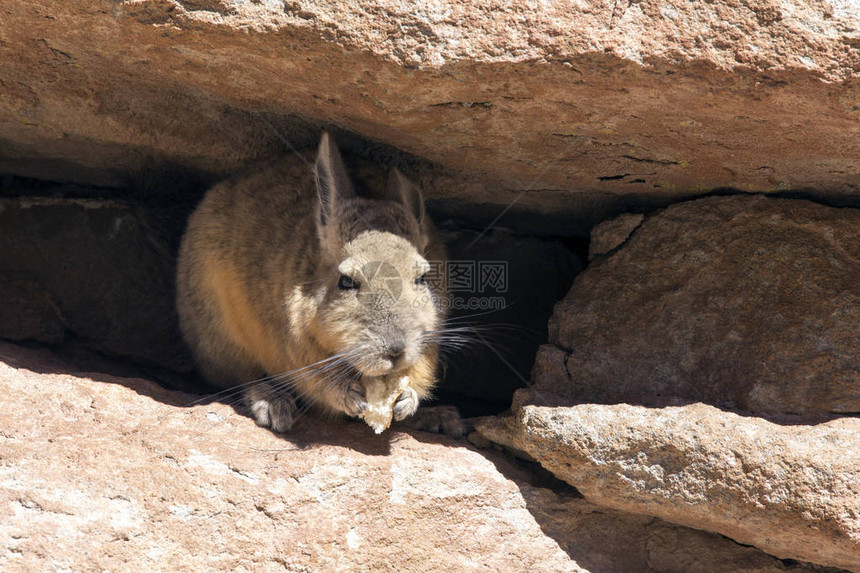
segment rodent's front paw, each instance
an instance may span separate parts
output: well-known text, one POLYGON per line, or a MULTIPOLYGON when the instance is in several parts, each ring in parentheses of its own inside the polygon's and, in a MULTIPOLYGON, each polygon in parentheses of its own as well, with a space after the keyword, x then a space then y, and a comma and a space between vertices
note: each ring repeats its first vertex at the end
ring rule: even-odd
POLYGON ((351 416, 360 417, 366 409, 368 405, 366 401, 365 390, 360 381, 353 381, 347 388, 344 394, 343 404, 345 413, 351 416))
POLYGON ((400 421, 414 414, 418 407, 419 403, 419 398, 415 390, 410 387, 406 387, 394 403, 393 408, 393 416, 396 421, 400 421))
POLYGON ((257 424, 278 433, 283 433, 289 431, 292 427, 295 421, 295 413, 297 409, 296 403, 292 396, 288 394, 280 397, 253 400, 250 405, 251 412, 257 424))

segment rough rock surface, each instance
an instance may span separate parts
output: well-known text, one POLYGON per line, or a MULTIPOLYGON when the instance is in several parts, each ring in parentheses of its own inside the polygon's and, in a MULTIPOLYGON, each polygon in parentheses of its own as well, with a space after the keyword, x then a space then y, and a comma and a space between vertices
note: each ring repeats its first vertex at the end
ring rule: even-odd
POLYGON ((591 232, 589 247, 589 262, 597 257, 608 254, 615 249, 622 245, 641 224, 645 218, 643 214, 625 213, 607 221, 602 222, 594 227, 591 232))
POLYGON ((860 572, 860 420, 847 418, 812 426, 781 426, 756 418, 746 418, 702 404, 654 409, 639 406, 586 404, 569 407, 548 407, 528 404, 540 400, 539 394, 522 393, 515 417, 504 423, 492 419, 477 428, 492 440, 508 444, 529 454, 554 474, 577 488, 589 501, 615 509, 657 516, 670 522, 719 533, 782 558, 800 559, 860 572))
POLYGON ((697 2, 602 0, 551 3, 494 1, 478 4, 442 0, 407 6, 397 2, 304 0, 288 1, 83 0, 78 2, 5 0, 0 13, 0 172, 119 186, 147 165, 174 165, 216 173, 231 171, 260 155, 287 149, 275 131, 286 134, 295 147, 313 143, 319 124, 332 124, 448 168, 430 187, 433 199, 483 203, 480 215, 490 220, 508 204, 544 215, 536 231, 582 229, 629 204, 652 204, 723 186, 757 190, 805 189, 837 198, 857 194, 860 127, 860 7, 845 0, 769 0, 697 2))
POLYGON ((39 198, 0 199, 0 337, 54 343, 75 339, 94 349, 181 371, 192 369, 191 358, 181 342, 173 300, 173 259, 161 238, 151 232, 145 220, 129 205, 104 200, 39 198))
POLYGON ((831 414, 860 413, 860 338, 856 335, 860 317, 860 210, 831 208, 806 201, 747 196, 709 198, 678 204, 647 218, 620 249, 581 272, 565 299, 556 306, 550 325, 549 344, 541 348, 532 376, 537 388, 577 401, 622 402, 663 405, 693 400, 730 408, 738 408, 774 418, 787 414, 821 420, 831 414))
POLYGON ((192 396, 168 393, 150 382, 90 375, 103 381, 61 374, 36 374, 31 370, 55 370, 57 365, 25 352, 26 371, 17 352, 19 369, 2 365, 2 510, 2 570, 162 568, 166 570, 358 570, 391 571, 415 570, 450 571, 469 563, 476 569, 500 570, 519 562, 523 571, 581 571, 556 543, 541 532, 517 487, 478 453, 432 437, 427 441, 392 431, 378 438, 358 423, 338 427, 307 418, 300 430, 283 440, 221 404, 183 408, 192 396))
POLYGON ((749 572, 820 571, 811 565, 783 562, 720 536, 595 506, 578 497, 529 485, 521 472, 500 457, 485 456, 447 438, 391 431, 377 437, 360 423, 328 423, 306 416, 291 435, 279 438, 222 404, 189 405, 190 396, 166 391, 146 380, 77 372, 48 353, 2 344, 0 351, 0 568, 4 571, 73 570, 272 571, 607 571, 749 572))

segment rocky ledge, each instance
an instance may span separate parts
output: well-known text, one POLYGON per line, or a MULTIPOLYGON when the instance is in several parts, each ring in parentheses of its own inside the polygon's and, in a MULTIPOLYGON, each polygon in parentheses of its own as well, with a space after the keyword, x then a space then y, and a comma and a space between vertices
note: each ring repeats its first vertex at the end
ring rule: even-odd
POLYGON ((494 452, 479 452, 465 443, 424 433, 393 430, 377 437, 364 424, 303 418, 294 433, 279 438, 223 404, 195 404, 195 396, 170 392, 147 380, 80 371, 48 352, 0 343, 0 428, 0 569, 5 571, 68 570, 273 571, 589 571, 746 571, 750 572, 821 571, 817 566, 783 561, 716 535, 594 505, 571 491, 555 492, 535 484, 530 474, 494 452))
POLYGON ((797 559, 860 571, 860 419, 842 419, 814 426, 781 426, 753 417, 743 417, 702 404, 679 407, 649 408, 639 406, 586 404, 572 407, 550 407, 528 404, 541 399, 533 394, 521 394, 516 418, 503 423, 488 421, 478 428, 489 438, 527 453, 556 475, 576 487, 591 502, 619 510, 661 517, 671 522, 721 534, 785 559, 797 559))

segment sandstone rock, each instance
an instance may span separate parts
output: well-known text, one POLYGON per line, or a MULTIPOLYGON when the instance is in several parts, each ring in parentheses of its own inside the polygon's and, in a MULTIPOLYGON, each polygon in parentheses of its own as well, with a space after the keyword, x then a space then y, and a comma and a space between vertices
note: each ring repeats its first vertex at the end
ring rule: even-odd
POLYGON ((675 525, 650 516, 625 513, 596 505, 582 499, 562 497, 540 488, 523 490, 531 511, 536 516, 545 532, 559 541, 560 545, 583 567, 594 573, 636 572, 717 573, 747 573, 771 571, 812 571, 836 573, 844 570, 803 563, 779 560, 752 547, 741 546, 720 535, 675 525))
POLYGON ((5 545, 0 556, 3 571, 65 569, 262 570, 307 570, 440 571, 460 569, 464 563, 478 569, 503 570, 515 563, 523 571, 582 571, 532 519, 519 489, 481 455, 434 436, 424 440, 393 431, 378 437, 360 423, 333 425, 305 417, 297 431, 283 439, 259 427, 224 404, 187 407, 193 396, 166 392, 151 382, 92 374, 87 376, 50 373, 62 367, 49 358, 4 346, 1 353, 19 369, 0 364, 2 432, 0 495, 0 537, 5 545))
POLYGON ((441 0, 404 7, 396 3, 308 0, 277 2, 149 0, 5 1, 0 13, 0 171, 42 178, 121 186, 143 166, 171 164, 214 173, 230 172, 261 154, 288 150, 276 131, 297 147, 312 144, 320 123, 332 124, 442 166, 443 175, 429 193, 453 210, 483 204, 477 213, 487 223, 508 207, 542 215, 531 223, 533 230, 579 231, 629 206, 663 204, 674 198, 726 186, 758 190, 801 189, 838 198, 857 194, 860 11, 855 3, 808 0, 687 3, 659 0, 647 3, 603 0, 541 4, 523 1, 475 4, 441 0))
POLYGON ((623 402, 662 405, 692 400, 774 416, 793 415, 820 419, 832 413, 860 413, 860 343, 856 325, 860 323, 860 210, 831 208, 805 201, 734 195, 678 204, 648 218, 621 249, 579 274, 570 292, 556 308, 550 323, 550 344, 540 351, 533 374, 537 388, 577 401, 623 402))
POLYGON ((181 341, 173 303, 173 259, 158 237, 151 233, 145 221, 131 207, 110 201, 83 199, 71 200, 44 198, 0 199, 0 295, 6 295, 0 305, 0 336, 20 340, 28 339, 46 342, 60 342, 66 338, 74 338, 100 351, 178 370, 190 370, 191 361, 181 341))
POLYGON ((721 534, 774 555, 860 571, 860 420, 847 418, 812 426, 781 426, 756 418, 745 418, 702 404, 654 409, 637 406, 585 404, 571 407, 548 407, 528 404, 540 396, 523 392, 515 418, 509 419, 506 431, 496 421, 487 425, 487 438, 507 442, 531 455, 558 477, 575 486, 590 502, 620 510, 656 516, 668 521, 721 534))
POLYGON ((596 507, 581 498, 529 485, 523 473, 498 456, 486 457, 448 438, 392 431, 377 437, 361 423, 332 423, 305 416, 292 434, 278 438, 222 403, 192 404, 192 396, 165 391, 148 380, 79 373, 46 352, 0 344, 0 568, 4 571, 74 570, 341 571, 658 571, 713 572, 729 570, 753 572, 818 571, 813 565, 786 563, 717 535, 694 531, 657 520, 596 507))
POLYGON ((591 238, 589 246, 589 260, 609 253, 623 244, 630 236, 635 229, 639 227, 644 220, 644 215, 640 214, 627 213, 601 223, 594 228, 591 233, 591 238))

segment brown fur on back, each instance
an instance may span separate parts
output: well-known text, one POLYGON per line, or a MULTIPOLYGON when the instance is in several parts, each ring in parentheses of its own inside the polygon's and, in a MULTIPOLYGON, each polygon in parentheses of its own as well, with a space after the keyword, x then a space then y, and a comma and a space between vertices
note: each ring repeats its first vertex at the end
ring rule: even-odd
MULTIPOLYGON (((230 388, 266 376, 293 371, 329 358, 337 353, 349 351, 351 369, 374 374, 387 363, 385 358, 400 341, 406 345, 404 371, 413 379, 412 386, 420 398, 428 397, 436 380, 437 346, 420 336, 443 327, 444 313, 438 305, 442 285, 420 285, 421 260, 443 261, 446 253, 428 217, 416 220, 415 206, 389 199, 367 199, 343 193, 326 217, 315 187, 320 181, 297 156, 268 163, 211 189, 190 219, 180 250, 177 279, 177 303, 182 331, 205 377, 222 388, 230 388), (341 289, 343 268, 348 268, 365 292, 341 289), (393 285, 400 297, 388 297, 388 304, 377 304, 375 296, 393 285), (380 267, 393 276, 385 285, 371 274, 380 267), (321 207, 325 224, 319 224, 321 207)), ((343 412, 343 388, 310 370, 306 375, 292 377, 294 391, 325 410, 343 412)))

